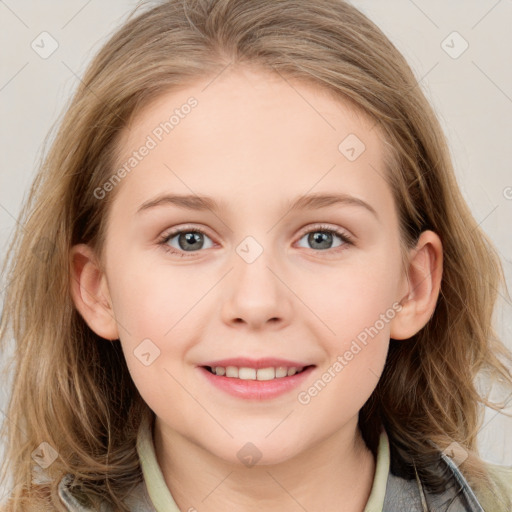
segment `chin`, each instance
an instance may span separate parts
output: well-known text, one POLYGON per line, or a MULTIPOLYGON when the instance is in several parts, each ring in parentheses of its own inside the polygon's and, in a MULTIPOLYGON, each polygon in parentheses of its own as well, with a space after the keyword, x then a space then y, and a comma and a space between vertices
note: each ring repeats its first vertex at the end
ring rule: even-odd
POLYGON ((254 436, 235 436, 235 438, 228 441, 227 446, 220 446, 216 444, 209 450, 212 455, 217 456, 228 463, 250 468, 254 466, 269 466, 283 463, 299 455, 299 451, 298 440, 288 437, 284 439, 278 436, 274 439, 267 438, 263 435, 259 434, 254 436))

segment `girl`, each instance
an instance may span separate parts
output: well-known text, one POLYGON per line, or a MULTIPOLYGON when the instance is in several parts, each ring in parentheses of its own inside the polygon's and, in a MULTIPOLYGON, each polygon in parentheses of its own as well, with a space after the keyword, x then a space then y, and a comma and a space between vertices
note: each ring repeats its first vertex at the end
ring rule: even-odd
POLYGON ((491 329, 492 310, 503 275, 495 249, 474 220, 458 189, 442 130, 403 57, 377 27, 350 5, 339 0, 304 1, 170 0, 147 10, 123 26, 95 57, 69 107, 57 137, 35 181, 19 222, 20 230, 9 249, 10 267, 0 334, 6 344, 10 327, 16 344, 12 396, 4 428, 8 441, 3 474, 10 477, 10 498, 4 510, 78 510, 201 511, 226 510, 419 511, 431 510, 490 511, 512 510, 512 473, 482 462, 476 444, 483 404, 500 410, 476 379, 512 385, 511 356, 491 329))

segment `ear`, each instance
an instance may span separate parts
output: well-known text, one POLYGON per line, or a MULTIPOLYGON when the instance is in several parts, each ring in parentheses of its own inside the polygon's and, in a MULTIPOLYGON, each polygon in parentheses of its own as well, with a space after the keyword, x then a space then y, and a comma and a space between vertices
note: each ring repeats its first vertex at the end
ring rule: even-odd
POLYGON ((106 277, 93 250, 85 244, 79 244, 72 247, 70 254, 70 288, 73 301, 77 309, 88 325, 97 335, 106 339, 114 340, 119 338, 116 320, 114 314, 106 277))
POLYGON ((402 308, 395 316, 392 321, 390 334, 391 338, 400 340, 410 338, 422 329, 432 317, 436 306, 441 284, 443 265, 443 252, 442 243, 438 235, 432 231, 424 231, 420 236, 415 248, 410 251, 407 270, 401 292, 401 302, 402 308))

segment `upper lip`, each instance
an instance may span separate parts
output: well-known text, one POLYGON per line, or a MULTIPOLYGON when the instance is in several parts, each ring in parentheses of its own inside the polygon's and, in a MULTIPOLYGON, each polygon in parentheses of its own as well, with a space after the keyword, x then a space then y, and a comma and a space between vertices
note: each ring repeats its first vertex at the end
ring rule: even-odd
POLYGON ((242 367, 257 369, 275 367, 297 367, 302 368, 311 365, 305 362, 294 361, 277 358, 267 358, 253 359, 241 357, 236 358, 232 358, 206 362, 199 366, 220 367, 224 367, 233 366, 241 368, 242 367))

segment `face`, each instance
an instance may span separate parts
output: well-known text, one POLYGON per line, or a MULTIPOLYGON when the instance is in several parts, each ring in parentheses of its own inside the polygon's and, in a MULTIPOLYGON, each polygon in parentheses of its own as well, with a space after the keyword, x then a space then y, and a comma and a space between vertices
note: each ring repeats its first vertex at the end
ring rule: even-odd
MULTIPOLYGON (((136 118, 121 141, 118 170, 125 164, 110 213, 106 240, 104 269, 118 334, 131 375, 144 400, 157 416, 157 428, 165 435, 182 438, 226 461, 240 462, 240 448, 255 445, 264 464, 286 461, 357 421, 358 412, 374 390, 384 365, 392 326, 403 284, 397 216, 391 192, 384 179, 384 145, 373 122, 313 86, 290 81, 259 71, 240 68, 157 99, 136 118), (239 379, 210 373, 206 366, 220 366, 239 379), (292 367, 305 370, 293 376, 292 367)), ((97 195, 113 193, 107 184, 97 195)))

